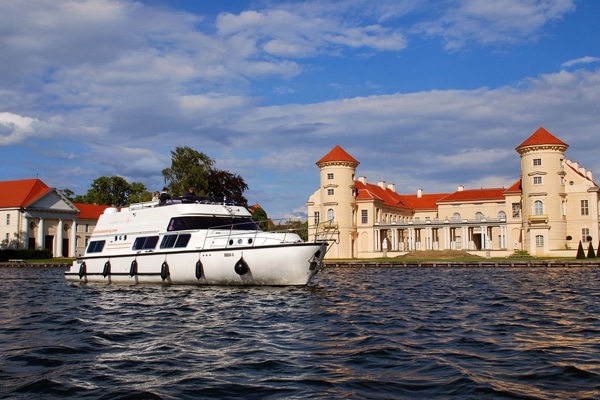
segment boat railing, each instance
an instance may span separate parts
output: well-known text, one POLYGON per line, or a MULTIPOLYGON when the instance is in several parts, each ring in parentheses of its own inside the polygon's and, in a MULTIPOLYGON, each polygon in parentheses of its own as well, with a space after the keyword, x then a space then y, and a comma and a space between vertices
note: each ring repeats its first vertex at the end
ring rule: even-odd
MULTIPOLYGON (((271 219, 267 221, 255 221, 257 229, 249 229, 248 222, 223 226, 217 226, 210 228, 205 237, 203 247, 210 246, 215 240, 222 241, 225 247, 233 247, 241 244, 253 246, 259 243, 257 240, 261 237, 272 239, 275 237, 269 237, 270 234, 279 234, 278 240, 282 243, 289 243, 296 242, 299 236, 303 242, 309 241, 309 232, 316 228, 313 226, 309 226, 306 222, 292 221, 288 219, 274 220, 271 219)), ((321 237, 318 241, 323 241, 328 239, 321 237)))

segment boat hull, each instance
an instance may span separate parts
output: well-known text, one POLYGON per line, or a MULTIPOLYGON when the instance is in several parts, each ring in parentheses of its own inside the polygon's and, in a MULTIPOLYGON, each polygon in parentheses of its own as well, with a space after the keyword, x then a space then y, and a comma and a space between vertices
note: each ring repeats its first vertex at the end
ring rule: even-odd
POLYGON ((327 249, 327 242, 311 242, 309 243, 285 243, 276 245, 197 250, 187 250, 163 252, 148 252, 114 256, 88 256, 77 259, 65 274, 66 281, 76 283, 145 284, 193 285, 230 285, 302 286, 308 284, 321 267, 323 258, 327 249))

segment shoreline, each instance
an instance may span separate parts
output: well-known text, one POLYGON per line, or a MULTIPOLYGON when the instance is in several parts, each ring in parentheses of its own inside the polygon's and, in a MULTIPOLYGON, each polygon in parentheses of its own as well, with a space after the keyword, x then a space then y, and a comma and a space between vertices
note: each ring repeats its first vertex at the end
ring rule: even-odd
MULTIPOLYGON (((562 267, 600 267, 600 259, 595 260, 544 260, 486 261, 454 261, 450 260, 442 261, 362 261, 333 261, 323 262, 323 269, 364 268, 504 268, 527 267, 553 267, 557 268, 562 267)), ((40 263, 18 262, 0 262, 0 268, 69 268, 73 264, 67 263, 40 263)))
POLYGON ((325 269, 358 268, 461 268, 489 268, 530 267, 600 267, 600 259, 595 260, 519 260, 509 261, 505 260, 499 261, 419 261, 405 261, 401 262, 395 261, 381 261, 377 262, 361 261, 347 261, 325 262, 323 264, 325 269))

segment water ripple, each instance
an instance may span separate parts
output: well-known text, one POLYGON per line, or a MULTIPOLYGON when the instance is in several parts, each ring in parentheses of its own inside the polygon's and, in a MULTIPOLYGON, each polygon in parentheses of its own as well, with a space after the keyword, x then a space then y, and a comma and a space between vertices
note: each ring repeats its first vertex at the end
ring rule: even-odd
POLYGON ((319 274, 311 286, 303 288, 263 288, 66 285, 59 269, 4 268, 0 270, 0 378, 0 398, 157 399, 207 398, 324 399, 451 399, 560 399, 565 398, 600 399, 600 271, 584 268, 499 268, 355 269, 327 270, 319 274))

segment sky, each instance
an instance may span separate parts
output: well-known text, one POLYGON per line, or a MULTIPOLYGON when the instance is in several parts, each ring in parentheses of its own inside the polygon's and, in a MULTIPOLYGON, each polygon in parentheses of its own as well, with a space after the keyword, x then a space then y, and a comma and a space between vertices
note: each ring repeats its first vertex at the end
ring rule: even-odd
POLYGON ((214 159, 216 168, 241 175, 250 188, 245 194, 250 204, 259 203, 271 218, 306 218, 308 197, 319 187, 318 160, 338 144, 361 163, 356 172, 372 183, 394 183, 399 194, 453 192, 461 184, 466 189, 508 187, 520 178, 520 158, 514 149, 541 126, 570 146, 565 157, 596 173, 594 180, 600 182, 600 0, 384 0, 246 1, 146 0, 0 0, 0 180, 39 178, 50 186, 84 195, 97 177, 118 175, 130 182, 142 182, 150 192, 165 186, 161 171, 171 165, 171 152, 178 146, 187 146, 214 159))

